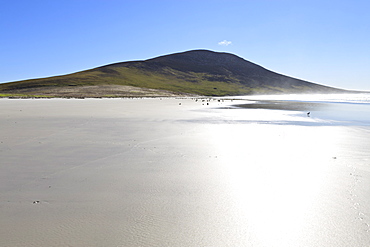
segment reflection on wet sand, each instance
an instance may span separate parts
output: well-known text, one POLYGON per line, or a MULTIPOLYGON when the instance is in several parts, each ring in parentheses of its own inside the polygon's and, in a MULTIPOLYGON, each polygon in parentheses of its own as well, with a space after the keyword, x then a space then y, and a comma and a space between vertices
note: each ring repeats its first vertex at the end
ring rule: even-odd
POLYGON ((288 101, 268 100, 264 100, 266 101, 251 101, 250 103, 244 104, 237 104, 233 106, 238 107, 252 109, 268 109, 277 110, 298 111, 309 111, 327 109, 331 107, 331 105, 327 103, 304 102, 300 102, 296 101, 292 102, 288 101))

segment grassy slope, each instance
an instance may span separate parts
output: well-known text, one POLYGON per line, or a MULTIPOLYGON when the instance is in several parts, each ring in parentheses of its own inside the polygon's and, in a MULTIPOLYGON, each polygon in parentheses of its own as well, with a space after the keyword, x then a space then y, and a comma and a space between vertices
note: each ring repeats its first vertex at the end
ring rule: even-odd
MULTIPOLYGON (((146 71, 133 67, 118 67, 109 69, 116 72, 109 71, 109 73, 96 69, 63 76, 39 79, 29 80, 4 84, 0 85, 0 92, 5 93, 17 93, 17 89, 21 89, 22 94, 38 94, 38 88, 47 87, 69 87, 107 84, 120 85, 126 85, 147 88, 166 90, 170 91, 212 96, 239 95, 255 93, 292 93, 292 90, 286 90, 282 88, 270 86, 262 87, 255 87, 251 88, 243 84, 236 78, 228 77, 229 82, 225 82, 225 78, 219 78, 222 80, 218 80, 214 76, 206 73, 196 73, 194 72, 186 73, 168 68, 164 71, 146 71)), ((296 87, 296 92, 309 91, 310 87, 296 87)))
POLYGON ((206 51, 192 51, 179 54, 163 56, 152 60, 121 63, 109 65, 68 75, 0 84, 0 94, 11 94, 34 95, 42 94, 48 88, 68 87, 68 88, 97 85, 124 85, 144 88, 164 90, 181 93, 186 93, 211 96, 284 93, 333 92, 334 89, 298 80, 277 74, 266 70, 259 66, 254 65, 234 55, 218 53, 206 51), (244 73, 252 66, 253 70, 250 70, 249 74, 244 73), (204 59, 205 56, 210 58, 204 59))
POLYGON ((0 84, 0 92, 7 93, 17 92, 17 89, 22 89, 23 94, 28 92, 30 93, 34 92, 37 93, 39 87, 61 87, 66 86, 70 87, 77 86, 100 85, 102 84, 125 85, 148 88, 203 95, 228 95, 247 94, 251 92, 251 89, 239 83, 226 83, 222 81, 212 81, 205 79, 208 74, 200 73, 185 73, 169 69, 165 72, 143 71, 137 68, 119 67, 111 69, 118 73, 106 73, 99 70, 91 70, 68 75, 48 78, 29 80, 4 84, 0 84))

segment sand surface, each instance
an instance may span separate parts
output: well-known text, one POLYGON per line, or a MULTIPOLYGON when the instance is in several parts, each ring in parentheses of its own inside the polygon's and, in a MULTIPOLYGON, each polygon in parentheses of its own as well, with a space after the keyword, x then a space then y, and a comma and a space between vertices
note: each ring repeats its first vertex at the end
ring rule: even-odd
POLYGON ((20 100, 0 99, 0 246, 223 246, 368 246, 370 241, 370 126, 353 126, 315 117, 308 118, 305 112, 232 107, 237 102, 214 100, 210 102, 188 99, 155 99, 26 99, 20 100))

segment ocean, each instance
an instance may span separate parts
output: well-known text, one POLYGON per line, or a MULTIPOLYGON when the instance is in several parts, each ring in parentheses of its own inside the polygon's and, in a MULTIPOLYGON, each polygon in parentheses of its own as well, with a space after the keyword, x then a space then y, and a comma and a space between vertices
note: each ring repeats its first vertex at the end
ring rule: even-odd
POLYGON ((333 125, 366 126, 370 125, 370 93, 361 93, 357 94, 310 94, 300 95, 296 94, 288 95, 269 95, 247 96, 242 96, 236 97, 236 99, 243 100, 247 100, 250 104, 248 108, 261 109, 275 109, 295 111, 296 115, 300 115, 299 112, 310 112, 309 116, 322 124, 324 123, 333 125))

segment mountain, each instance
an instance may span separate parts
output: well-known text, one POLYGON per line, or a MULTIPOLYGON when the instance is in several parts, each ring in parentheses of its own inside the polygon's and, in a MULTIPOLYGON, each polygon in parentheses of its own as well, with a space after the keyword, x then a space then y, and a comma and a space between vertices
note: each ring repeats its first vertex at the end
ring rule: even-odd
POLYGON ((257 94, 315 93, 341 93, 346 91, 301 80, 273 72, 233 54, 201 50, 194 50, 185 52, 166 55, 147 60, 116 63, 67 75, 13 82, 0 84, 0 94, 40 95, 63 96, 84 96, 91 97, 157 95, 193 94, 211 96, 223 96, 257 94))

